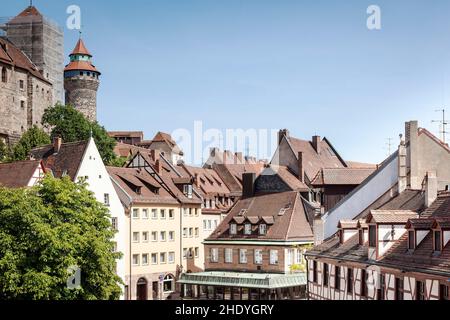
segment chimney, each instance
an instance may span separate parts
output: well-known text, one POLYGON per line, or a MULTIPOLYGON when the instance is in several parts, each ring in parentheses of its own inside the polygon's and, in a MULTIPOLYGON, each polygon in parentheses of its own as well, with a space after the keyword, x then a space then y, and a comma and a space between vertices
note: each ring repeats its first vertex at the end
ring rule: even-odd
POLYGON ((407 179, 407 151, 406 147, 405 142, 402 135, 400 137, 401 141, 398 149, 398 158, 399 156, 398 165, 398 193, 401 193, 406 190, 408 182, 407 179))
POLYGON ((241 152, 236 152, 235 154, 236 164, 242 164, 243 162, 243 153, 241 152))
POLYGON ((243 185, 243 198, 249 198, 254 196, 255 190, 254 191, 255 187, 256 175, 255 173, 243 173, 242 177, 243 185))
POLYGON ((427 208, 430 207, 437 198, 438 194, 438 186, 437 175, 435 171, 432 171, 427 173, 426 181, 425 200, 425 205, 427 208))
POLYGON ((159 160, 160 158, 160 151, 155 149, 151 149, 153 150, 150 150, 150 156, 152 160, 153 161, 155 162, 159 160))
POLYGON ((418 130, 419 130, 417 121, 410 121, 405 123, 405 142, 407 146, 407 166, 409 167, 410 175, 409 184, 411 188, 417 190, 422 188, 423 175, 422 178, 419 173, 419 161, 418 130))
POLYGON ((298 152, 298 172, 299 180, 302 182, 304 182, 305 179, 304 178, 305 173, 304 172, 303 152, 298 152))
POLYGON ((321 137, 316 135, 312 137, 312 144, 314 148, 318 155, 319 154, 321 153, 321 137))
POLYGON ((159 157, 155 162, 155 169, 159 175, 160 174, 162 173, 162 161, 159 157))
POLYGON ((290 136, 289 130, 285 129, 283 129, 278 132, 278 145, 280 144, 283 138, 284 137, 285 137, 289 138, 290 136))
POLYGON ((197 173, 195 173, 194 179, 194 183, 197 188, 200 188, 200 181, 199 174, 197 173))
POLYGON ((62 138, 60 137, 55 137, 53 140, 53 150, 55 154, 59 153, 61 148, 62 142, 62 138))

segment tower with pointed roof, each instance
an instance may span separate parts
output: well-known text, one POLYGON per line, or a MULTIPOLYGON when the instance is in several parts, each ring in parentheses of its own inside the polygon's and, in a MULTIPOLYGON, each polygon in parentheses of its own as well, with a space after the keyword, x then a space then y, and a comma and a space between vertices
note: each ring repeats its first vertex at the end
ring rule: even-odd
POLYGON ((67 105, 71 105, 85 115, 85 117, 92 121, 97 121, 97 92, 100 83, 99 78, 101 74, 92 63, 92 56, 86 47, 82 39, 80 38, 70 56, 70 63, 64 68, 64 86, 67 105))
POLYGON ((13 43, 17 48, 24 52, 47 81, 51 82, 53 86, 52 93, 52 99, 49 103, 49 107, 57 102, 63 102, 63 79, 64 57, 64 41, 63 30, 59 25, 48 18, 42 15, 36 7, 31 5, 11 19, 4 25, 0 26, 5 31, 7 39, 13 43))

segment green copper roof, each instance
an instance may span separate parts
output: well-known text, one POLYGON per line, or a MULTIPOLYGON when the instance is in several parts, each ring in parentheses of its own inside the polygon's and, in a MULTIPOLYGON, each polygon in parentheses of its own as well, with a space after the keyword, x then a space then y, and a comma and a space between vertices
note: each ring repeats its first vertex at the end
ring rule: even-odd
POLYGON ((283 274, 273 274, 251 273, 225 272, 203 272, 199 273, 188 273, 182 274, 178 283, 187 284, 217 286, 238 287, 249 288, 272 289, 283 288, 306 285, 307 283, 307 278, 305 273, 283 274))

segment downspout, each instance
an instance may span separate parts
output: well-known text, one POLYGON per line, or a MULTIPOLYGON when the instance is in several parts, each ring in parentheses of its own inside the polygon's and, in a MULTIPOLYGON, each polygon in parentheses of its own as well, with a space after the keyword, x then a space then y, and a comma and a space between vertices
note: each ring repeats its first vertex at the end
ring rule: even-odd
POLYGON ((309 261, 307 256, 305 256, 306 262, 306 274, 307 278, 306 289, 306 299, 309 300, 310 300, 309 297, 309 261))

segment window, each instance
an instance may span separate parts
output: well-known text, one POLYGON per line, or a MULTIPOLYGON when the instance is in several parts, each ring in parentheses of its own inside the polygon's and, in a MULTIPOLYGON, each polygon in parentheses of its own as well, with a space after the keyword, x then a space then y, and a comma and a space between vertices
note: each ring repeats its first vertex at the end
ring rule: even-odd
POLYGON ((441 231, 434 231, 434 251, 437 252, 441 252, 442 250, 442 235, 441 231))
POLYGON ((166 233, 167 232, 164 231, 160 232, 160 241, 164 241, 162 242, 166 241, 166 233))
POLYGON ((208 230, 212 230, 212 224, 211 220, 207 220, 208 224, 208 230))
POLYGON ((25 101, 20 101, 21 107, 23 110, 25 107, 25 101))
POLYGON ((216 229, 218 225, 218 221, 216 220, 214 220, 214 229, 216 229))
POLYGON ((416 281, 416 300, 422 301, 425 300, 425 286, 424 282, 420 281, 416 281))
POLYGON ((313 263, 313 282, 316 283, 318 282, 318 272, 317 267, 318 269, 317 263, 318 262, 314 260, 313 263))
POLYGON ((4 66, 2 69, 2 82, 6 83, 7 81, 7 70, 4 66))
POLYGON ((233 253, 233 249, 230 248, 226 248, 225 251, 225 263, 233 263, 233 256, 232 258, 233 253))
POLYGON ((193 208, 189 208, 189 216, 192 217, 193 215, 193 208))
POLYGON ((133 213, 132 216, 133 214, 133 219, 139 219, 139 209, 135 209, 137 208, 133 209, 133 213))
POLYGON ((24 81, 23 80, 19 80, 19 88, 23 90, 24 88, 24 81))
POLYGON ((361 284, 360 293, 361 297, 366 297, 368 291, 367 288, 367 280, 368 276, 366 270, 362 269, 361 272, 361 284))
POLYGON ((258 249, 255 249, 254 252, 254 260, 256 265, 261 265, 263 262, 263 254, 262 250, 258 249))
POLYGON ((188 228, 183 228, 183 238, 187 238, 188 234, 188 228))
POLYGON ((347 293, 351 294, 353 293, 354 277, 354 270, 350 268, 348 268, 347 271, 347 293))
POLYGON ((183 248, 183 257, 186 259, 188 256, 188 249, 187 248, 183 248))
POLYGON ((188 214, 188 209, 187 208, 183 208, 183 215, 186 217, 188 214))
POLYGON ((270 264, 273 265, 277 265, 278 263, 278 250, 270 250, 270 264))
POLYGON ((112 226, 113 230, 118 230, 118 219, 117 217, 113 217, 112 220, 112 226))
POLYGON ((104 196, 104 205, 109 207, 110 205, 110 198, 108 193, 105 193, 104 196))
POLYGON ((143 209, 142 212, 143 219, 147 219, 149 218, 149 214, 148 209, 143 209))
POLYGON ((397 278, 395 278, 395 300, 403 300, 404 298, 404 283, 403 279, 397 278))
POLYGON ((142 265, 148 265, 148 261, 149 255, 147 254, 142 254, 142 265))
POLYGON ((207 229, 207 220, 203 220, 203 230, 206 231, 207 229))
POLYGON ((169 212, 169 219, 174 219, 175 218, 174 209, 170 209, 169 212))
POLYGON ((148 242, 149 240, 149 233, 147 232, 143 232, 142 235, 142 241, 144 242, 148 242))
POLYGON ((301 249, 297 249, 296 252, 296 262, 294 263, 298 264, 302 264, 303 262, 303 250, 301 249))
POLYGON ((152 232, 152 241, 154 242, 158 241, 158 239, 157 232, 152 232))
POLYGON ((163 209, 160 210, 160 215, 161 219, 166 219, 166 211, 163 209))
POLYGON ((168 233, 169 237, 169 241, 174 241, 175 239, 175 232, 173 231, 169 231, 169 235, 168 233))
POLYGON ((212 248, 210 252, 210 261, 214 263, 217 263, 218 261, 218 249, 216 248, 212 248))
POLYGON ((415 250, 416 245, 415 240, 415 231, 409 231, 408 234, 408 249, 411 250, 415 250))
POLYGON ((237 233, 237 225, 235 223, 231 223, 233 224, 230 224, 230 234, 232 235, 236 235, 237 233))
POLYGON ((157 209, 152 209, 152 219, 156 220, 158 218, 157 209))
POLYGON ((448 301, 449 299, 449 287, 447 285, 443 284, 441 284, 440 287, 439 296, 440 294, 440 300, 444 300, 448 301))
POLYGON ((239 259, 239 263, 242 264, 246 264, 247 262, 247 249, 240 249, 239 259))
POLYGON ((340 271, 341 273, 341 268, 337 266, 335 266, 335 280, 334 287, 336 290, 340 290, 341 286, 341 276, 340 271))
POLYGON ((168 255, 168 262, 169 264, 173 264, 175 261, 175 252, 169 252, 168 255))
POLYGON ((166 253, 160 253, 160 264, 165 264, 166 262, 166 253))
POLYGON ((200 237, 199 236, 199 228, 195 228, 194 233, 196 238, 200 237))
POLYGON ((378 300, 385 300, 385 285, 386 287, 385 275, 381 274, 379 276, 379 286, 380 288, 378 290, 378 300))
POLYGON ((197 247, 195 247, 194 252, 195 258, 198 258, 199 256, 199 248, 197 247))
POLYGON ((113 242, 113 248, 112 252, 115 253, 117 252, 117 242, 113 242))
POLYGON ((251 235, 252 227, 252 225, 248 223, 244 225, 244 234, 247 235, 251 235))
POLYGON ((133 232, 133 242, 135 243, 139 243, 139 232, 133 232))
POLYGON ((192 238, 193 236, 193 228, 189 228, 189 237, 192 238))
POLYGON ((133 259, 132 257, 133 264, 134 266, 138 266, 139 264, 139 255, 137 254, 133 254, 133 259))
POLYGON ((262 235, 266 235, 267 231, 267 225, 265 224, 260 224, 259 227, 259 234, 262 235))
POLYGON ((164 277, 163 284, 163 289, 164 293, 173 292, 174 290, 174 280, 172 276, 170 275, 168 275, 164 277))
POLYGON ((158 263, 158 258, 156 253, 153 253, 151 256, 151 262, 154 266, 155 265, 158 263))
POLYGON ((371 225, 370 227, 369 225, 369 247, 375 248, 376 246, 376 233, 377 229, 375 225, 371 225))
POLYGON ((329 265, 325 263, 323 265, 323 284, 326 288, 329 284, 329 265))
POLYGON ((197 208, 193 209, 195 210, 195 216, 199 216, 199 209, 197 208))
POLYGON ((190 200, 192 197, 192 192, 193 190, 192 185, 184 185, 183 188, 185 196, 189 198, 190 200))

